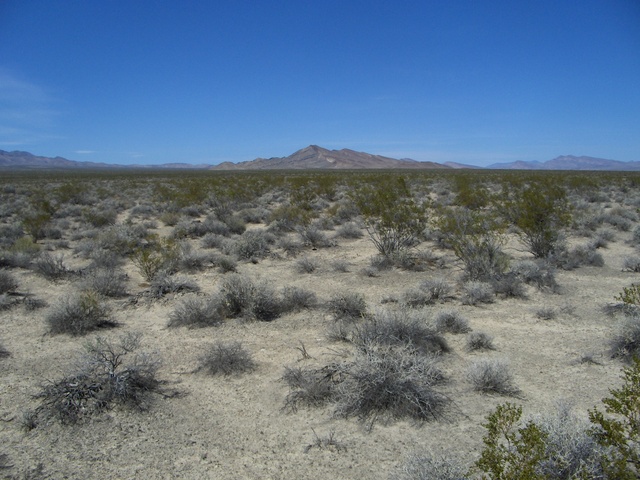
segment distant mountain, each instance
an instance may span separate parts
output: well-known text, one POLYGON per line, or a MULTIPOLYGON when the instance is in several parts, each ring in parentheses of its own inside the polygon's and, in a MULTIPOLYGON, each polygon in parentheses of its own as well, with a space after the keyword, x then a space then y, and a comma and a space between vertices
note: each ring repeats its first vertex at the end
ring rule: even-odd
POLYGON ((275 169, 410 169, 446 169, 450 167, 434 162, 420 162, 410 159, 396 159, 347 149, 337 150, 328 150, 316 145, 312 145, 297 151, 288 157, 258 158, 251 161, 236 163, 226 162, 211 168, 218 170, 252 170, 275 169))
POLYGON ((520 161, 508 163, 497 163, 486 167, 492 169, 510 169, 533 170, 586 170, 609 171, 640 171, 640 162, 624 162, 613 160, 584 156, 564 155, 544 162, 532 161, 520 161))
POLYGON ((455 169, 480 169, 484 167, 482 167, 466 164, 455 162, 447 161, 442 164, 446 166, 455 169))
POLYGON ((73 161, 59 156, 53 158, 34 155, 28 152, 20 151, 15 151, 9 152, 0 150, 0 167, 40 167, 63 168, 78 168, 85 167, 102 168, 109 167, 111 165, 99 163, 73 161))

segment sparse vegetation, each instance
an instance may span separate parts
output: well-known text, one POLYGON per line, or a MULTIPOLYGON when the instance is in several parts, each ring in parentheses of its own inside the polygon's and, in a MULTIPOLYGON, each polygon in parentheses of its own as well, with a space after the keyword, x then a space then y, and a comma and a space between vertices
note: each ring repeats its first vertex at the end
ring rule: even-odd
POLYGON ((210 375, 215 375, 220 374, 226 376, 243 374, 254 370, 257 366, 250 352, 239 342, 224 343, 218 342, 207 347, 206 353, 201 357, 198 371, 203 371, 210 375))
POLYGON ((118 324, 111 318, 109 309, 97 293, 90 291, 86 291, 81 293, 69 296, 63 299, 51 309, 46 318, 51 333, 58 334, 83 335, 100 328, 114 327, 118 324))
POLYGON ((513 396, 517 395, 520 391, 515 385, 508 363, 503 360, 493 359, 482 359, 473 362, 469 367, 467 375, 473 386, 474 390, 484 393, 493 393, 501 395, 513 396))

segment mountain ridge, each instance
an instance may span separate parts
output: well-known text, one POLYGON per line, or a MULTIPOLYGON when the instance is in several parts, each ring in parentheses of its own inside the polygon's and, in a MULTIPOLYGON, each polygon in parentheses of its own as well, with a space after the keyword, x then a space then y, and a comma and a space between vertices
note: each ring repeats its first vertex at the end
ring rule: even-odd
POLYGON ((640 162, 624 162, 615 160, 586 156, 562 155, 544 162, 534 161, 520 161, 505 163, 496 163, 485 167, 488 169, 509 169, 532 170, 581 170, 604 171, 640 171, 640 162))

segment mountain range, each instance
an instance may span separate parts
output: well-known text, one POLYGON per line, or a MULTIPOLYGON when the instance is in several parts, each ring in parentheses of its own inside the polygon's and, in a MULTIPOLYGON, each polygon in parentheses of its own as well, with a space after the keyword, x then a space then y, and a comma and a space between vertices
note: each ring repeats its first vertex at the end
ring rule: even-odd
MULTIPOLYGON (((94 168, 98 169, 133 168, 238 170, 299 169, 436 169, 477 169, 482 167, 452 162, 439 163, 433 162, 422 162, 405 158, 399 159, 346 149, 330 150, 314 145, 310 145, 286 157, 258 158, 248 161, 236 163, 226 162, 216 165, 177 163, 170 163, 158 165, 119 165, 91 162, 80 162, 60 157, 47 157, 34 155, 28 152, 20 151, 9 152, 0 150, 0 168, 94 168)), ((483 168, 494 169, 553 170, 639 171, 640 171, 640 162, 627 162, 584 156, 563 155, 544 162, 532 161, 520 161, 508 163, 496 163, 483 168)))

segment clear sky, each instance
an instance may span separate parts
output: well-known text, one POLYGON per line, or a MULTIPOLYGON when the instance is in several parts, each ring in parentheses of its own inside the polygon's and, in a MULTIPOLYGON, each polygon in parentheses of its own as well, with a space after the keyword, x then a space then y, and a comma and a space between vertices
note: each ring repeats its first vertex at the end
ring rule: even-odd
POLYGON ((312 143, 331 149, 347 148, 401 158, 482 165, 517 160, 548 160, 564 154, 585 155, 626 161, 640 160, 640 0, 444 0, 440 1, 344 0, 191 0, 0 0, 0 148, 83 161, 150 164, 176 162, 216 164, 287 155, 312 143))

